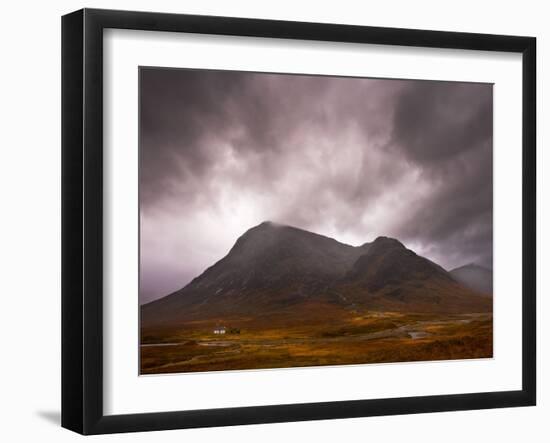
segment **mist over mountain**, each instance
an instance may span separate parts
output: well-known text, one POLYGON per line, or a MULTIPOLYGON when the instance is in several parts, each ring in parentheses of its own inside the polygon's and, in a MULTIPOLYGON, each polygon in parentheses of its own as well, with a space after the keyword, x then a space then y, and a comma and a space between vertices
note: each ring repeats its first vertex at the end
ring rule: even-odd
POLYGON ((462 284, 440 266, 408 249, 396 239, 381 237, 357 247, 341 243, 331 238, 300 229, 270 222, 265 222, 248 230, 239 238, 226 256, 206 270, 183 288, 165 297, 141 306, 142 325, 166 325, 207 318, 254 316, 277 316, 286 318, 290 321, 306 321, 311 318, 321 319, 360 309, 418 312, 489 312, 492 308, 491 302, 462 284))
POLYGON ((469 288, 487 295, 493 295, 493 272, 489 269, 472 263, 454 269, 450 271, 451 276, 457 281, 469 288))

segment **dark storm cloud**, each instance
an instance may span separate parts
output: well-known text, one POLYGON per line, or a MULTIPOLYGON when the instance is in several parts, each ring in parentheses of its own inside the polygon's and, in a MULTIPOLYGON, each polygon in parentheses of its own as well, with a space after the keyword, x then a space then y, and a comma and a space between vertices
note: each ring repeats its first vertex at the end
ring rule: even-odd
POLYGON ((491 85, 245 73, 221 71, 141 69, 140 85, 141 301, 146 301, 181 287, 225 254, 240 233, 266 219, 306 228, 354 244, 370 241, 378 235, 394 235, 448 268, 471 260, 490 266, 492 258, 492 92, 491 85))
POLYGON ((323 77, 288 76, 212 71, 154 70, 143 69, 141 75, 141 164, 142 203, 153 204, 173 191, 180 192, 183 181, 192 186, 193 179, 210 173, 220 163, 220 154, 229 152, 242 160, 255 155, 253 168, 246 171, 246 181, 261 186, 270 178, 276 178, 286 166, 281 160, 291 143, 320 133, 327 140, 335 133, 355 132, 360 136, 362 131, 375 137, 377 128, 388 115, 380 102, 377 109, 370 105, 364 89, 372 89, 373 81, 363 81, 364 85, 354 84, 362 80, 339 79, 323 77))
POLYGON ((411 82, 402 92, 395 104, 393 136, 394 140, 410 159, 424 165, 435 162, 447 162, 471 150, 479 148, 479 144, 490 141, 492 134, 492 90, 487 84, 475 84, 423 81, 425 82, 411 82))
POLYGON ((429 241, 433 252, 442 262, 445 256, 469 257, 483 265, 492 267, 492 104, 492 89, 491 85, 441 82, 410 82, 396 101, 394 114, 392 144, 396 149, 400 149, 408 159, 422 169, 424 175, 433 185, 433 191, 410 216, 407 224, 397 231, 404 237, 429 241))

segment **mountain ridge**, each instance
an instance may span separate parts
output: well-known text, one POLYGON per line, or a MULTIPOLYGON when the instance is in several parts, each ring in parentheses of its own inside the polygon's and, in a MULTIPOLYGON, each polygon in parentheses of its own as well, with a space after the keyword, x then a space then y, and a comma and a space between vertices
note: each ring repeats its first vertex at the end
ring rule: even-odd
POLYGON ((211 266, 180 290, 142 306, 141 313, 144 324, 165 324, 182 322, 206 316, 281 315, 305 319, 321 306, 332 313, 356 309, 463 312, 489 311, 491 306, 455 279, 440 266, 406 248, 399 240, 382 236, 360 246, 351 246, 325 236, 298 228, 271 222, 264 222, 249 229, 239 237, 226 256, 211 266))
POLYGON ((493 292, 493 274, 492 270, 475 263, 469 263, 465 265, 460 266, 449 271, 449 274, 455 278, 458 282, 471 289, 486 295, 492 296, 493 292))

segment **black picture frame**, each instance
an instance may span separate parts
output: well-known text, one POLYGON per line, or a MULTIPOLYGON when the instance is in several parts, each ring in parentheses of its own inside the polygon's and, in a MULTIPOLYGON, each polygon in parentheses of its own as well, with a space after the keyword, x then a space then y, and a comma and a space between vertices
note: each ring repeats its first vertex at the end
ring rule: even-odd
POLYGON ((84 9, 63 16, 62 21, 62 426, 82 434, 95 434, 280 422, 525 406, 536 405, 536 55, 536 38, 526 37, 372 27, 174 14, 84 9), (103 30, 108 28, 309 40, 509 52, 522 54, 523 77, 522 82, 523 225, 522 362, 522 390, 509 391, 313 403, 117 415, 105 415, 103 411, 103 345, 102 341, 103 227, 103 30))

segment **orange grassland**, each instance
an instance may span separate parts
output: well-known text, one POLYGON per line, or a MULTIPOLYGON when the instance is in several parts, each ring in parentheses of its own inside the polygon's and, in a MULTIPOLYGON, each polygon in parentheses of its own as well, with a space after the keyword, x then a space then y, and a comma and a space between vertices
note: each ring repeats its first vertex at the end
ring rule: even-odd
POLYGON ((199 320, 176 327, 141 328, 140 361, 141 374, 150 374, 316 366, 419 361, 490 358, 493 354, 493 322, 492 313, 462 314, 409 313, 364 311, 341 314, 328 321, 313 320, 307 323, 289 322, 282 318, 263 319, 259 318, 235 318, 199 320), (225 325, 228 332, 224 335, 213 335, 215 325, 225 325))

